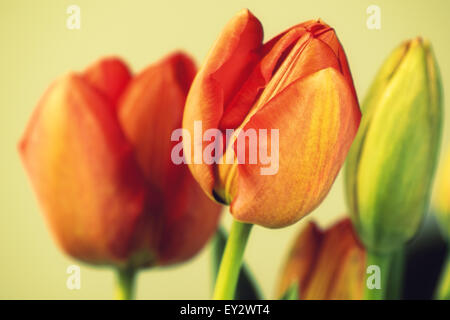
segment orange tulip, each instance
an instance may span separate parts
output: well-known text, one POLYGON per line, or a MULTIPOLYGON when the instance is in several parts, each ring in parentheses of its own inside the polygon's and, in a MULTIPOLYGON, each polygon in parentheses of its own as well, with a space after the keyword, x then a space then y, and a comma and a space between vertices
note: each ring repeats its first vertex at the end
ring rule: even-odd
POLYGON ((250 163, 249 154, 252 145, 246 146, 245 161, 207 163, 196 157, 194 152, 186 155, 190 170, 205 192, 220 202, 231 205, 231 212, 238 221, 276 228, 292 224, 313 210, 326 196, 341 167, 358 128, 361 116, 351 75, 345 55, 333 29, 319 20, 309 21, 290 28, 266 43, 262 44, 263 32, 260 22, 247 10, 243 10, 227 24, 206 59, 193 82, 187 98, 183 121, 183 129, 190 134, 183 137, 184 146, 201 149, 201 156, 208 153, 211 142, 195 140, 195 125, 200 121, 203 134, 211 129, 217 129, 225 136, 228 129, 241 129, 226 144, 219 138, 215 142, 220 145, 221 160, 226 159, 229 153, 240 154, 236 143, 240 134, 253 130, 258 134, 258 153, 279 151, 279 167, 274 174, 260 174, 267 165, 261 161, 250 163), (261 144, 262 133, 260 129, 279 129, 279 142, 271 139, 261 144))
POLYGON ((280 297, 289 287, 295 283, 299 285, 299 299, 318 299, 322 300, 339 299, 362 299, 364 290, 365 262, 365 252, 357 239, 349 219, 344 219, 327 230, 322 232, 314 223, 309 223, 299 235, 291 251, 287 262, 284 268, 280 285, 279 293, 280 297))
POLYGON ((193 178, 186 165, 176 166, 169 161, 172 144, 170 137, 171 131, 180 126, 186 96, 196 69, 190 58, 180 52, 166 58, 133 77, 124 63, 117 59, 103 59, 82 73, 71 73, 56 81, 47 91, 39 103, 20 143, 20 153, 50 227, 57 241, 69 255, 89 263, 139 267, 170 264, 186 260, 199 251, 216 229, 220 208, 206 197, 193 178))

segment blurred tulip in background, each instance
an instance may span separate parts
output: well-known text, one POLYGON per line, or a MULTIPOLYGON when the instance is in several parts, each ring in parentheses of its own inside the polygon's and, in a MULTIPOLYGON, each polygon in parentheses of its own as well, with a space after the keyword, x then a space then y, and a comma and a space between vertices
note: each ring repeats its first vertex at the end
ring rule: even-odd
POLYGON ((326 230, 321 230, 316 224, 311 222, 304 227, 298 236, 290 253, 281 275, 278 296, 282 296, 292 285, 296 285, 299 299, 332 300, 345 300, 362 299, 364 290, 365 262, 365 253, 353 229, 350 219, 345 218, 326 230))
POLYGON ((104 58, 81 73, 69 73, 53 83, 38 103, 19 146, 20 153, 52 233, 63 250, 72 257, 89 263, 113 265, 121 270, 120 282, 127 282, 137 268, 173 264, 190 258, 202 248, 216 229, 220 207, 205 196, 185 165, 177 166, 170 161, 171 142, 170 133, 181 124, 185 99, 196 69, 191 59, 183 53, 175 53, 150 66, 136 76, 132 75, 127 67, 121 60, 114 58, 104 58))

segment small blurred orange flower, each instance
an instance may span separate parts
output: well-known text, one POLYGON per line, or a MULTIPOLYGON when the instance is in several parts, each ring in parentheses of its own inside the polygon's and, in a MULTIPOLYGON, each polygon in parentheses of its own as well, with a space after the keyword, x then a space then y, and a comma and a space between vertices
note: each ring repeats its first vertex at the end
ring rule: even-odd
POLYGON ((313 299, 322 300, 354 300, 363 298, 365 273, 365 252, 356 237, 350 219, 344 219, 325 231, 321 231, 314 223, 309 223, 300 233, 290 254, 281 276, 279 291, 279 297, 293 284, 297 283, 299 287, 299 298, 307 300, 313 299))

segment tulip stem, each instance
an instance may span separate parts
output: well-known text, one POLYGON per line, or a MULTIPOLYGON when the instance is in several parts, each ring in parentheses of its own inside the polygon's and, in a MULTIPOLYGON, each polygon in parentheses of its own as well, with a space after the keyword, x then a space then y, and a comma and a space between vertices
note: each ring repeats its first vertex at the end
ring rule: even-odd
POLYGON ((397 251, 393 253, 392 257, 387 286, 386 299, 393 300, 397 300, 401 299, 402 295, 403 287, 404 276, 405 258, 405 251, 403 247, 397 251))
POLYGON ((135 286, 136 270, 129 267, 119 268, 116 275, 117 276, 116 283, 116 300, 133 300, 135 295, 135 286))
POLYGON ((367 252, 367 263, 366 274, 365 291, 364 298, 367 300, 382 300, 387 298, 386 292, 387 293, 389 277, 391 273, 390 271, 392 262, 392 254, 380 254, 372 252, 369 249, 367 252))
POLYGON ((450 251, 447 256, 445 264, 443 267, 438 285, 438 289, 436 293, 436 299, 441 300, 450 300, 450 251))
POLYGON ((231 229, 222 258, 215 286, 213 298, 216 300, 232 300, 234 297, 244 253, 248 238, 253 225, 244 223, 234 220, 231 229))

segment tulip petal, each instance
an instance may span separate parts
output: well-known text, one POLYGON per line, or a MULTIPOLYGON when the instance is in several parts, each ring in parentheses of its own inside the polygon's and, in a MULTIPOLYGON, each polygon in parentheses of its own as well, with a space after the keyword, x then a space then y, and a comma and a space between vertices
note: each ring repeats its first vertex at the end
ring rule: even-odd
MULTIPOLYGON (((314 209, 327 194, 344 160, 359 125, 360 113, 357 101, 344 77, 333 68, 327 68, 291 84, 257 112, 242 129, 267 129, 270 136, 270 129, 279 129, 279 171, 273 175, 261 175, 262 164, 238 164, 237 191, 231 193, 236 195, 231 205, 231 212, 236 219, 245 222, 258 224, 268 227, 282 227, 293 223, 314 209)), ((272 145, 268 137, 269 150, 278 147, 272 145)), ((246 154, 249 154, 249 147, 248 143, 246 154)))
POLYGON ((293 283, 299 283, 300 299, 314 299, 318 300, 333 299, 361 299, 363 295, 365 268, 365 252, 358 241, 350 219, 346 218, 324 231, 320 230, 315 223, 309 223, 300 233, 290 253, 281 278, 279 296, 293 283))
POLYGON ((119 119, 127 137, 135 149, 138 161, 148 181, 162 192, 170 194, 183 178, 186 168, 174 164, 171 159, 171 150, 177 142, 171 141, 172 132, 181 126, 184 104, 188 90, 196 71, 193 61, 183 53, 175 53, 159 62, 152 65, 135 77, 130 83, 121 100, 119 114, 119 119))
POLYGON ((185 177, 180 186, 174 190, 175 192, 171 194, 172 201, 168 202, 164 216, 164 220, 158 254, 158 263, 161 265, 166 265, 184 261, 190 258, 202 248, 216 231, 220 216, 221 208, 218 204, 209 199, 194 179, 186 166, 184 164, 185 173, 185 177))
MULTIPOLYGON (((240 125, 259 96, 261 89, 264 89, 274 73, 282 62, 282 58, 288 55, 294 44, 307 32, 302 28, 297 28, 286 33, 276 42, 270 42, 261 49, 265 54, 261 61, 255 68, 252 73, 242 86, 230 103, 227 105, 220 123, 221 130, 230 129, 234 129, 240 125)), ((300 48, 307 42, 308 37, 304 37, 299 45, 300 48)))
POLYGON ((304 28, 294 28, 288 32, 275 43, 271 44, 270 50, 265 46, 264 51, 268 51, 264 57, 226 109, 220 124, 221 130, 230 129, 234 129, 240 125, 248 114, 251 108, 253 113, 289 84, 298 79, 306 76, 327 67, 333 67, 340 71, 339 63, 330 47, 321 41, 312 37, 304 28), (265 89, 258 98, 261 89, 265 89))
POLYGON ((361 299, 363 295, 364 281, 365 254, 356 239, 350 219, 345 219, 336 224, 329 229, 324 234, 316 261, 310 278, 304 293, 301 297, 306 300, 315 299, 361 299))
POLYGON ((321 32, 318 38, 330 47, 339 61, 340 66, 340 70, 343 75, 348 82, 353 90, 355 97, 356 95, 356 91, 354 88, 353 80, 345 53, 333 29, 330 28, 324 32, 321 32))
POLYGON ((133 239, 133 233, 137 223, 143 213, 145 204, 145 185, 133 156, 132 150, 125 138, 109 103, 94 90, 90 88, 80 76, 71 74, 58 81, 49 89, 40 102, 20 144, 20 154, 34 186, 48 222, 58 241, 67 253, 82 260, 93 263, 124 262, 129 254, 133 239))
POLYGON ((293 283, 299 283, 299 296, 302 297, 303 292, 306 288, 308 282, 314 272, 316 260, 319 253, 323 236, 323 232, 318 228, 316 224, 309 222, 301 232, 289 254, 289 257, 285 266, 283 272, 277 297, 282 296, 293 283))
POLYGON ((118 107, 118 101, 131 79, 131 74, 128 68, 124 62, 117 58, 105 58, 92 65, 84 72, 83 77, 88 84, 106 97, 110 101, 112 106, 116 108, 118 107))
POLYGON ((361 300, 364 295, 364 289, 366 269, 365 254, 364 249, 353 244, 340 258, 340 267, 334 280, 333 285, 328 292, 328 298, 334 300, 361 300))
MULTIPOLYGON (((203 131, 213 128, 218 128, 225 107, 233 97, 247 78, 258 60, 263 34, 260 22, 247 10, 242 10, 227 24, 208 55, 206 62, 197 75, 193 83, 187 99, 183 121, 183 127, 191 133, 191 141, 184 142, 202 150, 207 146, 208 142, 200 142, 202 145, 195 146, 194 135, 194 121, 202 121, 203 131)), ((214 184, 214 176, 211 164, 194 164, 194 153, 192 153, 190 169, 196 179, 207 194, 211 196, 214 184)))
POLYGON ((149 67, 132 80, 121 100, 119 118, 126 134, 135 149, 140 165, 144 172, 148 182, 160 192, 160 210, 158 214, 158 221, 154 221, 152 229, 158 234, 158 247, 156 260, 158 265, 167 265, 183 261, 191 257, 201 249, 216 230, 221 207, 209 199, 194 180, 186 164, 175 164, 171 158, 172 149, 178 142, 171 141, 171 136, 174 130, 180 128, 186 96, 196 71, 193 61, 186 55, 182 53, 175 53, 149 67))

